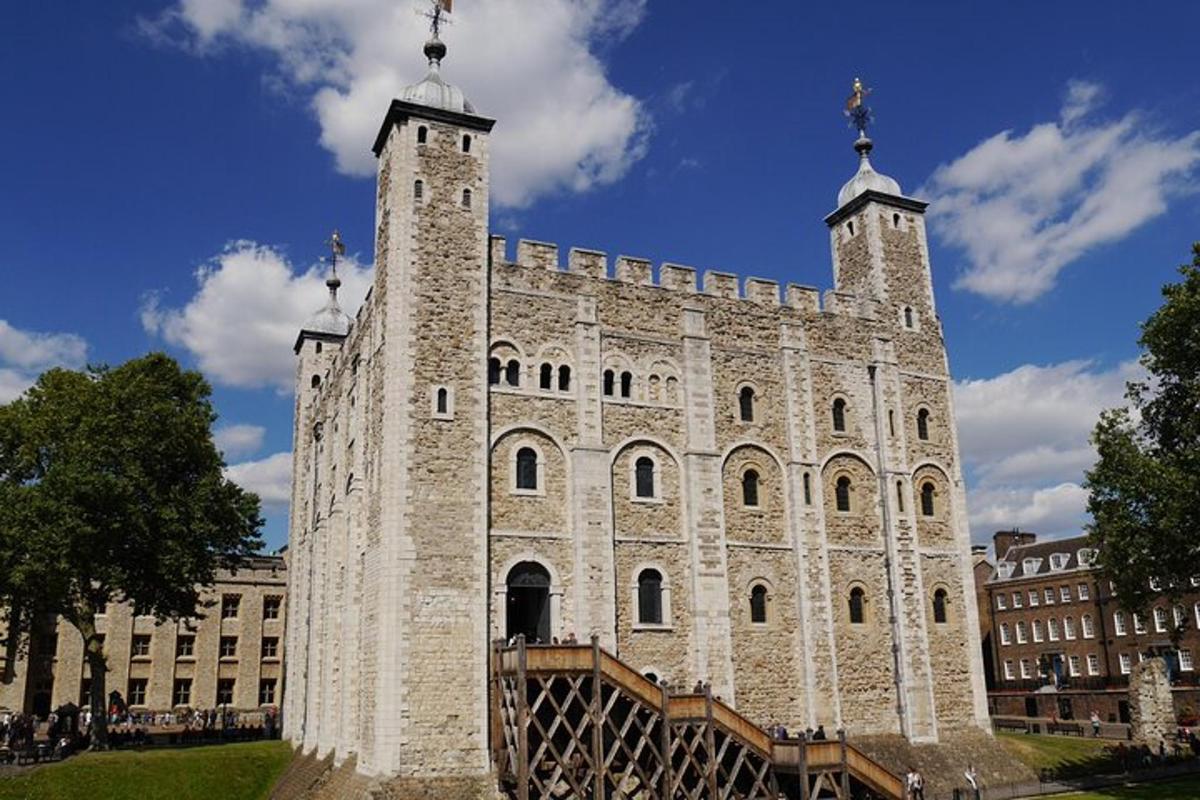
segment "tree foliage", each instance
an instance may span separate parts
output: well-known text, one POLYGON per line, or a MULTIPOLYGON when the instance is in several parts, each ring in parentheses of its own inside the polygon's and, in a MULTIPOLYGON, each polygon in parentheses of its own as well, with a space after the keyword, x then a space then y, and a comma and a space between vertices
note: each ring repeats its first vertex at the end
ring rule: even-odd
MULTIPOLYGON (((1085 483, 1090 493, 1088 508, 1094 519, 1089 536, 1099 551, 1100 567, 1115 587, 1120 604, 1131 611, 1143 611, 1160 592, 1151 587, 1158 585, 1172 602, 1193 589, 1192 578, 1200 579, 1200 243, 1193 245, 1193 262, 1180 268, 1181 281, 1163 286, 1164 303, 1143 323, 1139 343, 1144 350, 1140 360, 1148 375, 1147 380, 1128 383, 1126 396, 1130 406, 1104 412, 1092 435, 1099 456, 1085 483)), ((1183 630, 1173 632, 1177 641, 1183 630)))
MULTIPOLYGON (((80 371, 57 369, 45 373, 23 397, 0 408, 0 601, 18 621, 26 624, 40 614, 58 614, 80 631, 92 677, 92 707, 97 722, 105 717, 104 658, 95 623, 95 614, 111 601, 129 601, 139 614, 176 619, 197 615, 200 586, 213 583, 217 567, 232 565, 261 547, 259 499, 224 478, 222 457, 212 442, 211 427, 215 417, 209 398, 211 390, 199 372, 184 371, 164 354, 151 354, 114 368, 101 367, 80 371)), ((104 744, 104 726, 97 724, 94 738, 104 744)))

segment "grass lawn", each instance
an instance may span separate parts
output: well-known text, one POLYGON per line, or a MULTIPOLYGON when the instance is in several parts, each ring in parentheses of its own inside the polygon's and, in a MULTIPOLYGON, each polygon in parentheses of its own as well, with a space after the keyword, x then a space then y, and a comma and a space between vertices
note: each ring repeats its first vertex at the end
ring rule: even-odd
POLYGON ((1194 800, 1200 796, 1200 776, 1173 781, 1116 787, 1093 792, 1058 795, 1054 796, 1054 800, 1194 800))
POLYGON ((1119 772, 1121 768, 1117 760, 1106 748, 1118 744, 1107 740, 1068 736, 1025 734, 999 732, 996 737, 1010 754, 1027 765, 1037 774, 1049 769, 1057 777, 1068 777, 1110 772, 1119 772))
POLYGON ((292 750, 288 742, 268 741, 167 750, 86 753, 52 764, 16 774, 0 767, 0 800, 127 800, 263 800, 292 757, 292 750))

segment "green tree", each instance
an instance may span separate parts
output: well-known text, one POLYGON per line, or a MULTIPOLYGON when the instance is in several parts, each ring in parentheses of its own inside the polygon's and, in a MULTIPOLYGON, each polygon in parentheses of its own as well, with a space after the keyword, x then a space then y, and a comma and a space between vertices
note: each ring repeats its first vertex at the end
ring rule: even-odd
MULTIPOLYGON (((1139 342, 1148 379, 1127 384, 1128 406, 1104 412, 1091 437, 1099 456, 1085 483, 1090 493, 1088 508, 1094 520, 1090 528, 1090 540, 1098 548, 1101 570, 1114 585, 1119 603, 1130 611, 1144 611, 1158 592, 1151 588, 1153 582, 1173 603, 1193 588, 1192 579, 1200 579, 1200 245, 1193 245, 1193 263, 1180 267, 1181 281, 1163 286, 1164 303, 1142 325, 1139 342)), ((1177 643, 1184 630, 1176 625, 1172 639, 1177 643)))
POLYGON ((26 625, 39 614, 59 614, 80 632, 92 680, 93 746, 106 746, 106 663, 95 615, 110 601, 129 601, 137 613, 154 615, 159 620, 184 618, 200 613, 198 586, 213 584, 217 567, 232 566, 261 547, 259 499, 224 478, 222 457, 212 442, 211 427, 215 417, 209 398, 211 390, 199 372, 186 371, 164 354, 151 354, 114 368, 47 371, 20 399, 0 408, 0 602, 11 608, 10 621, 26 625))

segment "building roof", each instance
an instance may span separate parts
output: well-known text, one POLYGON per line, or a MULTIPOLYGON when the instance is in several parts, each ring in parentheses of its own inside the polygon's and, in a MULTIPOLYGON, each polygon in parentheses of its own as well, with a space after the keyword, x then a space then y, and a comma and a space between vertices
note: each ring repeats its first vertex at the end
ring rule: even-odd
POLYGON ((1079 554, 1080 550, 1090 550, 1087 535, 1066 538, 1013 546, 1004 554, 999 554, 995 573, 989 582, 1014 580, 1054 574, 1082 568, 1086 569, 1091 567, 1091 563, 1080 563, 1079 554), (1001 564, 1013 565, 1011 573, 1001 578, 1001 564), (1052 566, 1052 558, 1056 555, 1066 556, 1057 564, 1052 566))
POLYGON ((440 74, 440 64, 446 53, 446 46, 436 36, 425 43, 424 52, 428 60, 428 72, 422 80, 405 88, 399 97, 401 101, 460 114, 474 114, 475 110, 459 88, 445 81, 440 74))
POLYGON ((895 196, 903 196, 899 183, 894 179, 875 170, 869 160, 869 154, 873 147, 872 140, 862 135, 855 143, 855 148, 861 157, 858 170, 852 178, 843 185, 838 194, 838 207, 842 207, 860 195, 868 191, 872 191, 895 196))

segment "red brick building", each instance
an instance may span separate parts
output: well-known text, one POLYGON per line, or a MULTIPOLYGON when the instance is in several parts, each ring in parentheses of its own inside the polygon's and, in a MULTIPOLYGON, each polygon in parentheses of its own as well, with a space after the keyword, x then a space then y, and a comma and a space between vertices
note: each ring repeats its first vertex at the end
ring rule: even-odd
POLYGON ((1002 530, 993 536, 997 561, 988 569, 977 563, 976 582, 991 714, 1003 716, 1031 716, 1087 719, 1095 709, 1104 721, 1128 722, 1127 686, 1134 665, 1146 657, 1165 655, 1174 684, 1175 708, 1181 717, 1195 717, 1200 708, 1200 677, 1194 661, 1200 660, 1200 592, 1173 606, 1164 599, 1154 604, 1145 617, 1124 612, 1115 601, 1110 583, 1100 578, 1093 564, 1095 554, 1085 536, 1039 542, 1035 533, 1002 530), (1177 649, 1170 641, 1171 630, 1178 624, 1186 629, 1177 649))

